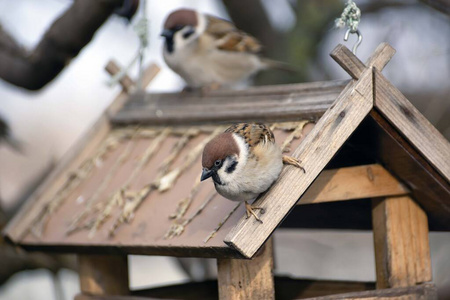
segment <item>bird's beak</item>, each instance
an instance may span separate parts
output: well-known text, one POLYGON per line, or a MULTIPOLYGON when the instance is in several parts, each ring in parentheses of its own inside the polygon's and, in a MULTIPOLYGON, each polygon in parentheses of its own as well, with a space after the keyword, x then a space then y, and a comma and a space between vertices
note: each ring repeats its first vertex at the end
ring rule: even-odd
POLYGON ((164 29, 162 33, 161 32, 161 36, 166 37, 164 38, 169 39, 173 38, 174 32, 173 30, 168 29, 164 29))
POLYGON ((202 172, 201 179, 201 181, 203 181, 208 178, 212 176, 213 175, 213 171, 211 170, 207 170, 209 169, 204 168, 202 172))

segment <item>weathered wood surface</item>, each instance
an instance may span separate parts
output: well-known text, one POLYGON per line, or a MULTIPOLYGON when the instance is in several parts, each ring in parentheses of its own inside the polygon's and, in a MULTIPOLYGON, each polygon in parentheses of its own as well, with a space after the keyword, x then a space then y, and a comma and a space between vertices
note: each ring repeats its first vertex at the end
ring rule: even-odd
POLYGON ((385 43, 381 43, 367 61, 366 64, 362 63, 348 48, 340 44, 334 48, 330 55, 353 79, 359 79, 362 73, 368 68, 374 67, 380 71, 384 68, 394 55, 396 51, 389 44, 385 43))
MULTIPOLYGON (((362 282, 335 281, 304 280, 275 276, 275 299, 280 300, 302 299, 306 298, 362 291, 373 290, 375 287, 374 283, 362 282)), ((75 300, 101 300, 99 299, 122 300, 165 299, 191 299, 214 300, 218 299, 218 287, 217 280, 208 280, 200 282, 191 282, 140 290, 131 291, 131 295, 125 296, 93 296, 80 294, 76 296, 75 300)))
MULTIPOLYGON (((312 300, 339 300, 350 299, 354 300, 358 299, 371 300, 437 300, 437 292, 436 287, 432 284, 422 284, 417 286, 402 288, 395 288, 379 290, 369 290, 374 287, 371 283, 355 282, 350 282, 299 280, 280 278, 275 278, 277 300, 305 299, 312 300)), ((126 296, 95 296, 79 294, 75 298, 75 300, 142 300, 146 299, 150 300, 157 299, 197 299, 210 300, 217 299, 217 281, 208 281, 183 284, 145 290, 132 291, 132 295, 126 296)))
POLYGON ((419 283, 432 281, 431 265, 428 234, 428 223, 426 213, 410 197, 406 196, 382 198, 373 200, 373 212, 372 216, 376 264, 377 286, 378 289, 414 286, 419 283))
POLYGON ((222 300, 267 299, 275 299, 275 292, 273 272, 274 263, 273 256, 273 243, 270 239, 255 257, 251 260, 227 259, 217 259, 218 271, 218 284, 219 298, 222 300))
POLYGON ((139 93, 135 94, 119 113, 112 117, 112 123, 123 124, 137 123, 153 125, 165 124, 163 125, 215 122, 259 121, 263 122, 289 120, 303 118, 319 118, 334 101, 345 86, 348 81, 331 81, 277 86, 255 87, 240 91, 222 90, 203 93, 190 92, 155 94, 147 94, 139 93))
POLYGON ((410 191, 380 165, 376 164, 328 170, 324 170, 300 199, 297 204, 300 205, 336 201, 359 199, 395 195, 401 195, 406 194, 410 191))
POLYGON ((327 164, 370 111, 373 107, 372 84, 372 72, 369 68, 358 82, 351 82, 322 117, 298 148, 294 151, 293 156, 301 160, 306 172, 296 168, 285 168, 277 181, 270 190, 256 201, 256 205, 264 208, 265 214, 261 215, 262 224, 251 218, 249 219, 242 218, 225 238, 225 243, 236 249, 246 257, 251 258, 294 206, 299 198, 311 184, 327 164))
POLYGON ((345 46, 340 44, 334 48, 330 54, 330 55, 350 76, 354 79, 358 80, 363 72, 366 70, 366 66, 345 46))
POLYGON ((384 69, 384 68, 394 55, 395 55, 396 51, 394 48, 387 43, 381 43, 376 49, 372 55, 369 58, 365 64, 369 67, 373 67, 380 71, 384 69))
POLYGON ((378 70, 374 70, 375 88, 375 100, 374 104, 376 108, 398 131, 402 133, 411 144, 449 183, 450 181, 450 144, 428 120, 402 95, 400 91, 391 84, 378 70))
POLYGON ((80 284, 80 288, 82 293, 90 295, 125 295, 129 294, 128 263, 127 256, 111 255, 78 255, 78 259, 80 284))
MULTIPOLYGON (((38 217, 41 212, 37 207, 42 207, 57 191, 71 175, 74 170, 97 148, 110 131, 111 127, 108 115, 116 113, 125 103, 129 97, 126 91, 122 91, 112 102, 101 116, 61 159, 55 168, 42 184, 31 196, 15 217, 8 224, 3 233, 9 238, 15 241, 21 240, 28 231, 31 223, 38 217)), ((159 71, 158 67, 152 64, 146 69, 143 82, 146 86, 159 71)))
POLYGON ((354 146, 359 148, 370 156, 374 157, 388 170, 396 177, 400 179, 411 191, 413 198, 420 203, 427 213, 429 220, 431 230, 450 230, 449 214, 450 212, 450 185, 410 144, 402 135, 377 112, 374 109, 367 118, 353 135, 350 141, 354 146))
MULTIPOLYGON (((124 206, 119 204, 112 207, 109 214, 91 236, 89 225, 104 213, 106 209, 90 213, 84 218, 78 230, 68 234, 69 224, 86 209, 93 195, 97 194, 100 186, 104 186, 95 204, 104 204, 109 203, 111 195, 126 183, 144 155, 160 134, 161 128, 139 127, 146 135, 133 139, 124 139, 100 159, 90 175, 64 197, 58 209, 49 217, 46 229, 40 237, 30 233, 15 242, 28 250, 40 250, 62 252, 160 255, 214 257, 226 257, 243 258, 240 253, 223 243, 224 237, 245 213, 245 208, 240 206, 218 232, 207 243, 205 240, 231 210, 235 207, 236 203, 217 195, 203 208, 201 213, 194 217, 215 189, 212 181, 203 182, 193 194, 185 214, 175 220, 170 218, 189 194, 201 173, 201 151, 193 163, 191 167, 182 172, 175 185, 164 192, 154 191, 146 197, 134 214, 131 220, 116 230, 114 236, 110 236, 110 230, 124 210, 124 206), (182 235, 171 238, 165 238, 166 233, 171 229, 191 218, 190 224, 183 227, 182 235), (117 162, 126 150, 130 150, 128 158, 115 168, 117 162), (106 177, 110 177, 109 184, 103 184, 106 177), (153 131, 153 137, 148 136, 153 131)), ((183 134, 205 126, 185 127, 182 133, 181 128, 158 144, 157 150, 144 167, 140 168, 129 188, 131 192, 138 191, 154 181, 168 156, 172 156, 174 147, 182 138, 183 134)), ((169 168, 171 172, 181 166, 192 153, 212 132, 200 132, 186 143, 169 168)), ((299 123, 279 123, 274 130, 276 141, 280 144, 292 134, 288 131, 282 128, 295 128, 299 123)), ((295 149, 315 124, 309 123, 301 127, 298 138, 293 140, 290 148, 295 149)), ((136 131, 136 127, 113 129, 106 140, 124 133, 130 134, 136 131)), ((34 210, 41 211, 51 204, 54 198, 52 194, 39 206, 35 205, 34 210)), ((88 158, 96 156, 95 151, 88 158)))
POLYGON ((432 284, 422 284, 422 285, 400 288, 395 288, 369 291, 357 292, 342 294, 333 295, 321 297, 307 298, 307 300, 342 300, 346 299, 359 300, 423 300, 437 300, 437 292, 436 287, 432 284))

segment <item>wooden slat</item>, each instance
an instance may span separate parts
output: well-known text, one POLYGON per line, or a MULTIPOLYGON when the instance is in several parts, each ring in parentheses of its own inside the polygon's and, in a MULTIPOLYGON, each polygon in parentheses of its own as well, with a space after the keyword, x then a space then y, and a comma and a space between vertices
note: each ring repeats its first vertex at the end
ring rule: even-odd
POLYGON ((127 295, 129 292, 128 269, 128 262, 126 256, 112 255, 78 255, 79 272, 80 282, 80 288, 83 294, 94 295, 127 295))
POLYGON ((219 299, 223 300, 264 299, 270 300, 275 298, 273 271, 273 245, 272 240, 269 240, 262 249, 261 253, 251 260, 233 259, 217 259, 218 269, 218 283, 219 299))
POLYGON ((366 67, 348 48, 341 44, 338 44, 332 51, 330 55, 350 76, 354 79, 359 79, 362 74, 366 69, 366 67))
POLYGON ((380 165, 376 164, 368 165, 328 170, 323 171, 300 199, 297 205, 335 201, 349 200, 367 198, 395 195, 403 195, 409 192, 407 188, 396 179, 380 165))
POLYGON ((450 144, 428 120, 402 95, 400 91, 391 84, 378 70, 374 70, 375 88, 375 106, 380 113, 402 134, 445 179, 450 183, 450 144))
POLYGON ((362 74, 366 68, 370 68, 374 67, 380 71, 384 68, 394 55, 396 51, 389 44, 385 43, 381 43, 367 61, 365 66, 345 45, 340 44, 334 48, 330 55, 353 79, 359 79, 362 74))
POLYGON ((130 101, 112 120, 115 124, 125 124, 136 123, 158 125, 202 123, 207 122, 217 122, 260 121, 264 122, 288 120, 303 118, 319 118, 333 102, 345 86, 346 81, 334 81, 336 82, 312 83, 307 83, 292 85, 261 87, 238 91, 216 91, 203 94, 193 93, 135 94, 130 101))
POLYGON ((426 214, 409 196, 401 196, 373 200, 373 206, 372 215, 376 263, 377 289, 413 286, 420 283, 431 281, 432 277, 428 235, 428 223, 426 214))
POLYGON ((373 107, 372 88, 372 73, 369 68, 363 75, 359 81, 350 83, 314 127, 305 139, 295 151, 292 156, 300 159, 305 169, 306 173, 297 168, 289 167, 284 169, 279 179, 272 187, 270 191, 257 200, 256 205, 264 208, 265 213, 259 217, 265 222, 261 224, 251 218, 246 220, 244 216, 225 238, 225 243, 233 247, 247 257, 252 257, 292 208, 300 197, 306 190, 361 122, 367 115, 373 107))
MULTIPOLYGON (((287 299, 300 299, 330 295, 370 290, 375 288, 374 283, 370 282, 331 281, 297 279, 286 277, 279 277, 275 276, 275 299, 280 300, 287 299)), ((190 282, 147 289, 131 291, 131 295, 123 296, 91 296, 80 294, 76 296, 75 300, 98 300, 102 299, 121 300, 162 299, 218 299, 218 287, 217 280, 208 280, 200 282, 190 282)))
POLYGON ((424 284, 416 286, 401 288, 395 288, 379 290, 369 291, 357 292, 342 294, 333 295, 321 297, 311 298, 307 298, 307 300, 338 300, 349 299, 356 300, 360 299, 369 300, 431 300, 437 300, 437 291, 436 287, 432 284, 424 284))
POLYGON ((366 64, 369 68, 372 67, 376 68, 377 70, 382 71, 387 64, 389 62, 396 52, 396 50, 391 46, 387 43, 381 43, 367 61, 366 64))
POLYGON ((359 152, 379 162, 393 175, 401 180, 411 192, 414 199, 423 207, 427 214, 429 219, 430 230, 450 230, 450 222, 448 222, 450 211, 450 185, 398 132, 394 127, 390 124, 377 111, 372 110, 369 117, 366 118, 348 141, 354 149, 359 149, 359 152))
MULTIPOLYGON (((125 74, 120 80, 119 82, 122 87, 126 92, 130 92, 134 87, 135 86, 135 82, 127 75, 129 74, 125 74)), ((121 68, 115 60, 110 60, 106 66, 105 69, 110 75, 114 75, 120 72, 121 68)))
MULTIPOLYGON (((152 63, 145 69, 142 78, 142 82, 143 86, 145 86, 149 85, 158 74, 160 71, 160 67, 157 65, 152 63)), ((122 109, 124 105, 130 101, 130 97, 121 97, 119 102, 118 98, 111 103, 108 107, 106 111, 106 115, 107 114, 109 118, 114 115, 120 110, 122 109)))
MULTIPOLYGON (((276 299, 297 299, 320 300, 341 300, 345 299, 384 300, 437 300, 437 288, 432 284, 423 284, 416 286, 404 288, 395 288, 379 290, 371 290, 363 291, 371 284, 361 283, 332 282, 326 281, 293 280, 288 285, 280 283, 278 279, 279 284, 276 285, 276 299), (348 290, 355 290, 359 288, 363 290, 358 291, 348 292, 348 290), (339 294, 333 293, 338 292, 339 294)), ((205 294, 204 289, 211 290, 211 285, 216 283, 211 281, 206 283, 192 283, 153 289, 146 292, 137 291, 137 295, 123 296, 93 296, 80 294, 75 297, 75 300, 131 300, 174 299, 217 299, 217 290, 205 294), (183 292, 187 286, 192 286, 197 289, 197 293, 183 292), (153 290, 160 290, 165 289, 169 293, 158 293, 155 297, 153 290), (174 289, 179 291, 179 293, 172 293, 174 289), (151 295, 148 298, 147 294, 151 295), (198 296, 199 294, 204 297, 198 296)))
MULTIPOLYGON (((332 281, 307 280, 297 279, 286 277, 279 277, 275 276, 275 299, 280 300, 287 299, 299 299, 343 293, 371 290, 375 288, 374 283, 368 282, 332 281)), ((191 282, 173 285, 159 287, 141 290, 135 290, 131 292, 132 296, 89 297, 85 297, 81 298, 81 294, 77 296, 76 300, 83 300, 114 299, 119 300, 131 299, 135 300, 142 299, 218 299, 218 285, 216 280, 208 280, 201 282, 191 282)))
MULTIPOLYGON (((57 191, 64 183, 71 174, 90 154, 94 152, 109 132, 111 127, 108 115, 114 114, 124 105, 128 98, 126 91, 122 91, 112 102, 101 116, 75 144, 61 159, 55 168, 42 184, 31 196, 15 217, 8 224, 4 231, 5 236, 15 242, 19 242, 28 231, 31 224, 41 212, 46 203, 55 195, 57 191)), ((156 65, 150 65, 145 72, 155 75, 144 77, 146 86, 154 77, 159 69, 156 65)))

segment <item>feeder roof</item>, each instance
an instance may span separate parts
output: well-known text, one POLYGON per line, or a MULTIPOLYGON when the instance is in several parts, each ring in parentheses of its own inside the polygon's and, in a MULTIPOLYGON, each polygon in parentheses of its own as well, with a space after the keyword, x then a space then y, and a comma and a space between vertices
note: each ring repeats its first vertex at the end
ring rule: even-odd
MULTIPOLYGON (((4 233, 11 241, 26 248, 70 252, 102 252, 214 257, 252 257, 297 203, 301 203, 309 197, 306 191, 326 167, 348 165, 349 157, 343 160, 342 148, 357 149, 359 157, 382 165, 403 184, 398 190, 409 192, 428 214, 431 229, 450 230, 450 186, 449 143, 408 101, 380 72, 395 51, 387 45, 382 43, 367 64, 363 64, 344 47, 337 47, 332 55, 352 76, 352 80, 276 86, 256 87, 241 91, 213 91, 202 94, 183 93, 155 94, 135 93, 122 108, 124 94, 112 105, 121 109, 106 113, 33 195, 6 229, 4 233), (299 169, 286 167, 273 187, 258 199, 258 206, 264 207, 263 224, 245 218, 243 206, 232 212, 236 204, 217 195, 211 182, 199 182, 201 169, 200 160, 204 144, 227 127, 231 122, 256 121, 270 124, 278 142, 288 153, 302 160, 306 173, 299 169), (222 222, 229 213, 231 217, 226 222, 222 222)), ((357 156, 350 156, 350 160, 357 160, 357 156)))

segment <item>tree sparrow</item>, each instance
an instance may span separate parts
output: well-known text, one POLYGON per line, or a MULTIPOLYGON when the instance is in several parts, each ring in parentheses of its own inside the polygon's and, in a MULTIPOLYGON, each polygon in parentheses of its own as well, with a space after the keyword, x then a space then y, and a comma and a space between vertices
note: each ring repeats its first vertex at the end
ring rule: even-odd
POLYGON ((253 215, 258 221, 263 223, 253 210, 261 208, 251 206, 248 201, 256 199, 258 195, 268 190, 273 183, 278 179, 284 163, 293 165, 303 169, 300 165, 299 161, 294 158, 282 155, 282 150, 275 142, 274 136, 272 132, 266 125, 242 123, 230 127, 223 133, 211 140, 205 147, 203 152, 202 161, 203 170, 201 177, 201 181, 211 177, 218 193, 229 200, 236 201, 244 201, 247 213, 247 218, 253 215))
POLYGON ((273 68, 283 69, 293 71, 286 64, 260 57, 258 54, 262 47, 257 39, 236 28, 231 22, 187 9, 181 9, 171 13, 165 21, 162 36, 166 38, 163 53, 164 59, 168 66, 185 80, 189 86, 194 88, 210 86, 230 86, 245 80, 262 69, 273 68))

